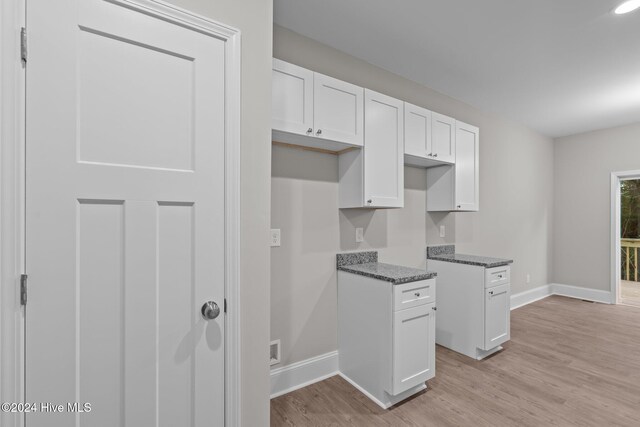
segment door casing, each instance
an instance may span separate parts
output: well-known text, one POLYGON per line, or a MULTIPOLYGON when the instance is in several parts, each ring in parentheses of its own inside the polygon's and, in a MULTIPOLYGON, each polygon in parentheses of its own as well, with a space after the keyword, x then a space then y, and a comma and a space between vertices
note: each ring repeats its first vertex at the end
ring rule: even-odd
POLYGON ((621 182, 625 180, 640 179, 640 170, 611 172, 611 215, 610 219, 611 227, 611 233, 610 237, 611 241, 610 253, 611 259, 610 265, 611 276, 610 291, 611 297, 610 304, 619 304, 620 296, 619 282, 621 277, 621 259, 620 236, 621 231, 620 214, 621 195, 620 190, 621 182))
MULTIPOLYGON (((0 5, 0 93, 0 192, 0 371, 3 380, 0 389, 0 402, 22 402, 24 395, 24 373, 25 309, 20 306, 19 289, 20 275, 29 272, 25 262, 25 224, 24 220, 25 198, 25 136, 26 132, 25 101, 25 69, 20 56, 20 27, 26 27, 25 10, 26 0, 3 0, 0 5)), ((225 424, 229 426, 240 425, 240 276, 240 132, 241 34, 239 30, 158 0, 105 0, 178 22, 182 25, 213 35, 226 42, 225 57, 225 173, 225 295, 227 306, 225 340, 225 424)), ((0 424, 9 427, 24 426, 24 418, 20 414, 0 412, 0 424)))

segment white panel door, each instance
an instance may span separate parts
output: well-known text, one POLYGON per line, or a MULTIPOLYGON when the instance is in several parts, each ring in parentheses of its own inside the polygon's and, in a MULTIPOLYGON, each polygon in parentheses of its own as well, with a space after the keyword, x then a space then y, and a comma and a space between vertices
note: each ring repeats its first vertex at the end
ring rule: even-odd
POLYGON ((433 112, 432 115, 432 147, 433 157, 440 161, 454 163, 456 160, 456 134, 455 130, 456 126, 456 122, 453 118, 433 112))
POLYGON ((365 130, 364 165, 364 205, 370 207, 403 207, 404 201, 404 155, 403 102, 391 97, 365 89, 365 130))
POLYGON ((277 59, 273 59, 272 84, 272 129, 280 131, 289 132, 301 135, 312 135, 314 126, 313 122, 314 118, 313 83, 314 72, 277 59))
POLYGON ((429 110, 404 102, 404 153, 411 155, 424 158, 433 156, 432 147, 432 114, 429 110))
POLYGON ((224 304, 225 41, 138 9, 114 0, 28 0, 29 53, 27 79, 27 143, 26 260, 29 277, 29 298, 26 310, 26 401, 64 404, 63 413, 33 413, 25 415, 28 427, 222 426, 224 422, 224 314, 206 322, 199 311, 206 300, 224 304), (91 403, 90 413, 72 413, 66 403, 91 403))
POLYGON ((507 284, 485 289, 485 323, 484 350, 490 350, 510 339, 510 285, 507 284))
POLYGON ((455 210, 470 211, 475 211, 479 210, 479 128, 460 122, 456 122, 456 153, 455 176, 455 210))
POLYGON ((393 389, 391 394, 396 395, 422 383, 435 376, 435 316, 434 303, 431 303, 395 312, 393 320, 393 389))
POLYGON ((359 146, 364 145, 364 122, 363 108, 364 88, 317 73, 314 73, 314 135, 317 137, 359 146))

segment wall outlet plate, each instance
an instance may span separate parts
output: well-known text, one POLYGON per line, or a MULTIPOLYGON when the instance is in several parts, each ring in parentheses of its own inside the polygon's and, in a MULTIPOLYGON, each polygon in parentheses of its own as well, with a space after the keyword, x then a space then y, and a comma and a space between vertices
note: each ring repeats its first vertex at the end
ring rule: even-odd
POLYGON ((531 280, 531 278, 530 274, 527 274, 526 277, 526 283, 529 284, 531 280))
POLYGON ((281 245, 281 230, 279 229, 271 229, 271 233, 270 244, 271 247, 280 247, 281 245))
POLYGON ((441 225, 439 230, 439 234, 441 238, 444 238, 446 235, 446 229, 444 225, 441 225))
POLYGON ((360 243, 364 241, 364 233, 363 228, 356 228, 356 235, 355 240, 356 238, 356 243, 360 243))

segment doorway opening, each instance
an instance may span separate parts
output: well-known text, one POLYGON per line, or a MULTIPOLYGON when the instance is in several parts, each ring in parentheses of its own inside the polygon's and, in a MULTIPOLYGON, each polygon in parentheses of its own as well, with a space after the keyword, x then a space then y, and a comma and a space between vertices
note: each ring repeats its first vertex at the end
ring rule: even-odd
POLYGON ((611 173, 611 280, 612 302, 618 304, 632 305, 640 308, 640 171, 628 171, 611 173))
POLYGON ((640 277, 638 257, 640 248, 640 179, 627 179, 620 182, 620 236, 621 269, 620 282, 620 293, 619 302, 623 304, 634 305, 640 307, 640 277))

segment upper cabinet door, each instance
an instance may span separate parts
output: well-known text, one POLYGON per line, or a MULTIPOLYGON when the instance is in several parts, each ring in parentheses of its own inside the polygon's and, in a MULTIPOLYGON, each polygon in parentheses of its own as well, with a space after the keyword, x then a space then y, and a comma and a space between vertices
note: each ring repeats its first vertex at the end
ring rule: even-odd
POLYGON ((272 88, 272 129, 293 133, 301 135, 311 135, 313 131, 313 72, 304 68, 273 58, 272 88))
POLYGON ((404 138, 405 150, 403 153, 418 157, 425 158, 432 154, 432 111, 404 102, 404 138))
POLYGON ((468 211, 475 211, 479 210, 479 130, 477 127, 460 122, 456 122, 456 153, 455 176, 455 210, 468 211))
POLYGON ((363 111, 364 105, 364 88, 317 73, 314 73, 314 135, 317 137, 360 146, 364 145, 364 115, 363 111))
POLYGON ((432 115, 432 157, 440 161, 454 163, 456 160, 456 119, 433 112, 432 115))
POLYGON ((365 129, 364 164, 364 205, 375 207, 404 207, 404 174, 403 101, 369 90, 365 88, 365 129))

